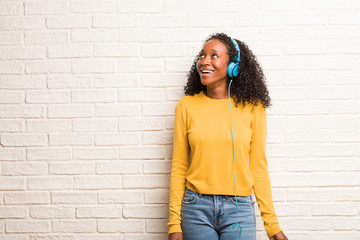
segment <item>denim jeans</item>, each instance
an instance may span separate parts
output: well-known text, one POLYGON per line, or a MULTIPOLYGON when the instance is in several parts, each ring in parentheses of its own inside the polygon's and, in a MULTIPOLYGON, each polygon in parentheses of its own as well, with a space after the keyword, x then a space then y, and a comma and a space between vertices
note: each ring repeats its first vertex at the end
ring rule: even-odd
POLYGON ((239 233, 241 232, 240 240, 256 240, 256 223, 254 207, 254 203, 251 196, 237 196, 235 201, 235 196, 225 195, 214 195, 200 194, 187 188, 186 188, 183 197, 181 211, 181 226, 183 233, 183 240, 234 240, 238 239, 239 233), (238 222, 242 229, 242 232, 239 226, 235 231, 230 231, 230 226, 237 223, 236 203, 237 199, 238 213, 238 222))

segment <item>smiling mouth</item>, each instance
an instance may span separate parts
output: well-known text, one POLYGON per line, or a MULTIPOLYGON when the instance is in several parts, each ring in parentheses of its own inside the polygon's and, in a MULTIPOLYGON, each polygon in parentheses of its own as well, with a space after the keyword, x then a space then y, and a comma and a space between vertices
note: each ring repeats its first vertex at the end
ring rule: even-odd
POLYGON ((201 73, 205 75, 209 75, 213 73, 215 71, 211 70, 201 70, 201 73))

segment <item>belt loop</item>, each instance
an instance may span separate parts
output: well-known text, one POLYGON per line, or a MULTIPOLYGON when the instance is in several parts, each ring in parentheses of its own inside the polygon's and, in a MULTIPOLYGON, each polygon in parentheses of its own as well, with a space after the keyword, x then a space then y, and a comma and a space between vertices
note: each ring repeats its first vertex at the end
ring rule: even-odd
POLYGON ((199 192, 199 197, 202 197, 204 195, 200 193, 199 192))

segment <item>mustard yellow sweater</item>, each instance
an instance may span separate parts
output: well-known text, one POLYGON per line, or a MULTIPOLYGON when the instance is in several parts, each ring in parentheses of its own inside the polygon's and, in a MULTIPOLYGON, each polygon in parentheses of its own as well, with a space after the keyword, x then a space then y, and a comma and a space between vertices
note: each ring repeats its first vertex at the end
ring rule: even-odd
MULTIPOLYGON (((202 92, 193 96, 186 96, 181 98, 175 108, 175 117, 173 155, 170 186, 169 226, 169 233, 182 232, 180 225, 181 221, 181 205, 185 186, 192 190, 203 194, 226 195, 234 195, 233 160, 233 149, 231 131, 230 108, 228 99, 211 99, 202 92)), ((265 150, 267 132, 266 111, 260 102, 252 111, 253 105, 247 104, 243 109, 240 103, 237 108, 231 97, 232 105, 235 151, 235 170, 237 187, 236 196, 249 196, 254 191, 265 228, 269 237, 281 231, 273 205, 271 187, 265 150)))

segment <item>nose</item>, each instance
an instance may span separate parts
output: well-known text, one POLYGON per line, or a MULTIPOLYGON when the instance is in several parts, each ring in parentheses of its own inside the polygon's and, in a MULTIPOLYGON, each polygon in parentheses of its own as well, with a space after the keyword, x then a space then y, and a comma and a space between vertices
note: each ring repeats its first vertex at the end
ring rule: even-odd
POLYGON ((207 65, 209 65, 210 61, 210 56, 206 56, 208 57, 200 58, 199 63, 200 67, 207 65))

